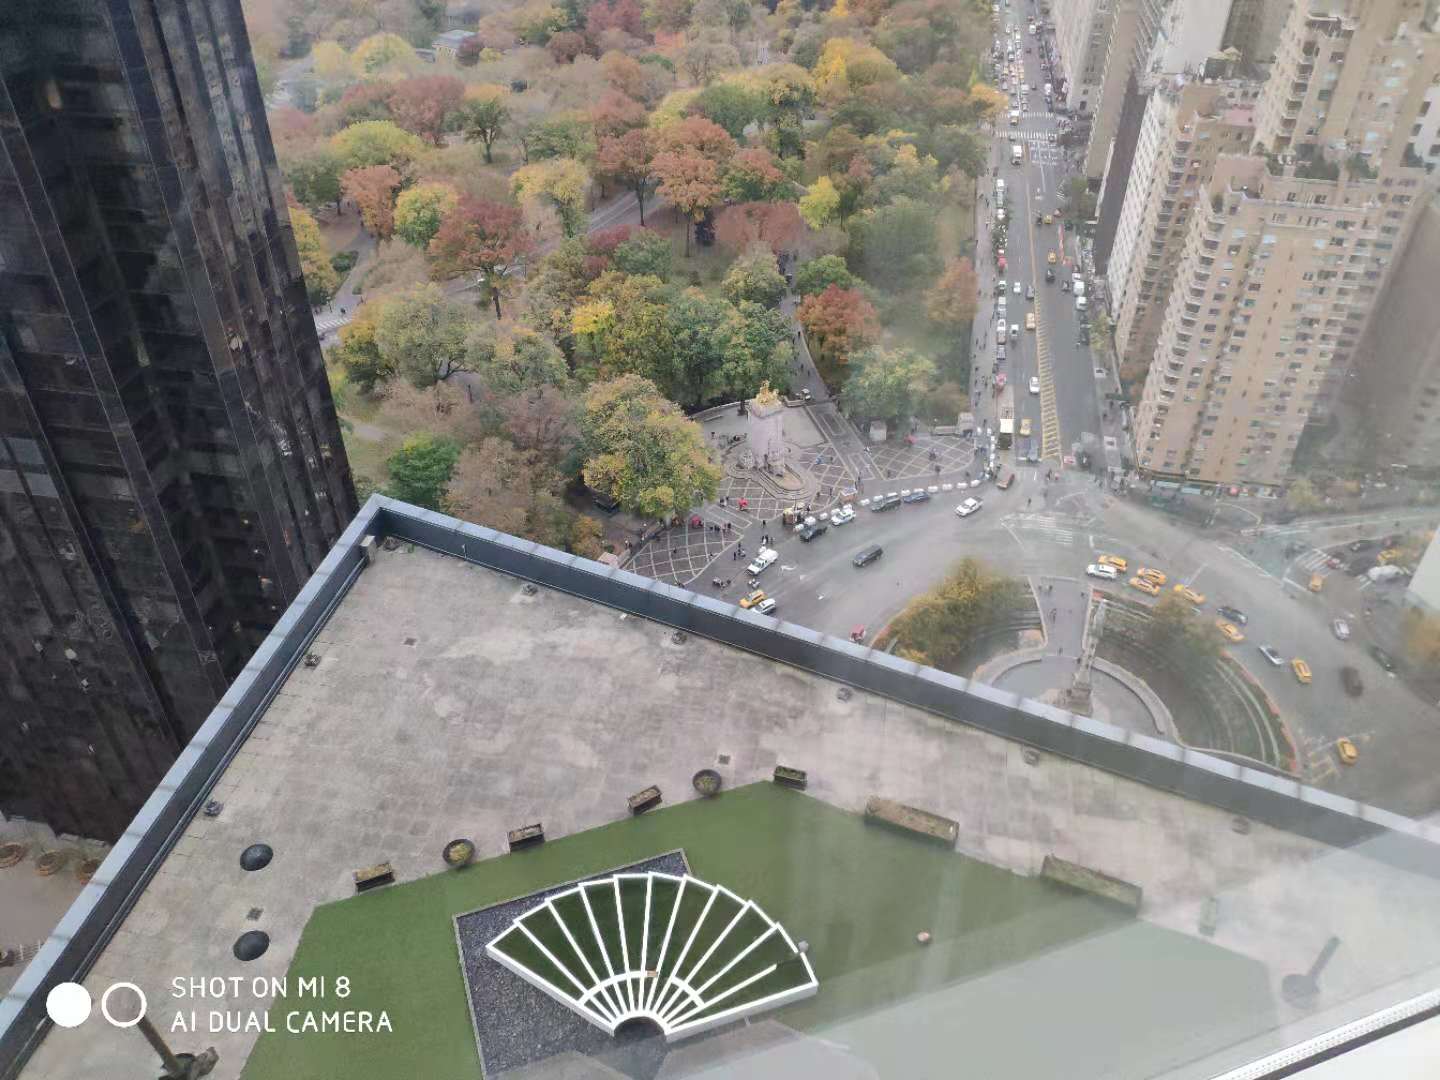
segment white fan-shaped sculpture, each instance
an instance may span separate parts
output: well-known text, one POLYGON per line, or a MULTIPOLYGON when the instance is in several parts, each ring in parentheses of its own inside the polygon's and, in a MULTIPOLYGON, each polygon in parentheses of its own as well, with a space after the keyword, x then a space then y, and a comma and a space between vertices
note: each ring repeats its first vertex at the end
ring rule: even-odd
POLYGON ((627 1020, 652 1020, 671 1042, 812 995, 819 987, 810 963, 785 930, 756 905, 723 888, 692 877, 654 873, 618 875, 585 883, 556 895, 514 920, 511 926, 487 945, 487 953, 497 962, 612 1035, 627 1020))

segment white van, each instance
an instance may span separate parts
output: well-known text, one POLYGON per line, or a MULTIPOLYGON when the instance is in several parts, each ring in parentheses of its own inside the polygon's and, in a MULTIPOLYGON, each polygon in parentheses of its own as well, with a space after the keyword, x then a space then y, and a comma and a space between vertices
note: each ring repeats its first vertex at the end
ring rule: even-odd
POLYGON ((1077 298, 1085 297, 1085 284, 1083 279, 1076 278, 1073 282, 1072 291, 1077 298))
POLYGON ((1020 165, 1023 161, 1023 144, 1012 144, 1011 149, 1011 161, 1012 165, 1020 165))
POLYGON ((1018 127, 1020 123, 1021 115, 1019 110, 1012 108, 1009 113, 1010 124, 1014 127, 1018 127))
POLYGON ((1077 312, 1084 312, 1087 308, 1087 301, 1085 297, 1081 296, 1077 296, 1075 302, 1075 308, 1077 312))
POLYGON ((775 550, 761 547, 754 561, 747 566, 747 572, 753 576, 757 576, 778 560, 779 555, 775 550))

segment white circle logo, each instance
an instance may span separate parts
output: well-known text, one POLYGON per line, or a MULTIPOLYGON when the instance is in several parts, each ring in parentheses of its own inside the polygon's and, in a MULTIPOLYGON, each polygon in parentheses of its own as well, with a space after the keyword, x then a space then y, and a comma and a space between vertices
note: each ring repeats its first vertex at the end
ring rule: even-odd
POLYGON ((102 996, 100 1006, 102 1013, 111 1024, 119 1028, 127 1028, 135 1026, 145 1014, 148 1007, 148 1002, 143 992, 136 984, 129 982, 118 982, 111 985, 102 996), (110 1014, 108 1004, 111 995, 118 989, 128 989, 134 992, 139 998, 139 1008, 133 1019, 127 1020, 118 1020, 110 1014))
POLYGON ((75 1028, 86 1020, 92 1011, 92 998, 83 985, 73 982, 62 982, 53 987, 47 995, 46 1008, 50 1019, 59 1026, 66 1028, 75 1028))

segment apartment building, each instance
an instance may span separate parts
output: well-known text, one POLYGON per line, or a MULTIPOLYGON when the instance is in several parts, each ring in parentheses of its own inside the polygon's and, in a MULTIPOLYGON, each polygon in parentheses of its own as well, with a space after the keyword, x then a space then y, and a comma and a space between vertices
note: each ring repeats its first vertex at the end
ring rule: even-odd
POLYGON ((1411 151, 1433 170, 1440 162, 1440 83, 1435 83, 1429 87, 1422 102, 1418 117, 1411 131, 1411 151))
POLYGON ((1347 380, 1344 400, 1355 407, 1360 429, 1366 437, 1366 458, 1370 464, 1434 468, 1440 461, 1440 305, 1435 282, 1440 281, 1440 201, 1426 202, 1393 279, 1380 300, 1370 326, 1357 351, 1356 378, 1347 380))
POLYGON ((1117 14, 1083 168, 1088 178, 1101 181, 1095 251, 1096 267, 1108 268, 1130 177, 1136 175, 1135 157, 1151 91, 1175 76, 1228 78, 1232 75, 1259 78, 1257 68, 1273 53, 1283 15, 1294 0, 1121 0, 1127 10, 1117 14))
POLYGON ((1136 0, 1052 0, 1052 18, 1054 23, 1058 70, 1066 86, 1066 105, 1074 112, 1091 113, 1100 91, 1116 8, 1133 4, 1136 0))
POLYGON ((1153 354, 1175 274, 1188 237, 1192 207, 1204 194, 1218 154, 1248 153, 1254 130, 1253 108, 1260 84, 1247 81, 1201 81, 1174 76, 1160 84, 1149 97, 1107 273, 1116 348, 1123 364, 1148 363, 1153 354))
POLYGON ((1338 385, 1353 366, 1355 350, 1428 195, 1426 169, 1409 148, 1409 133, 1440 63, 1440 38, 1419 21, 1425 6, 1417 0, 1312 0, 1293 10, 1277 48, 1276 61, 1256 104, 1256 147, 1269 153, 1218 156, 1205 200, 1194 214, 1137 414, 1139 468, 1148 475, 1267 490, 1284 485, 1305 423, 1327 411, 1338 385))

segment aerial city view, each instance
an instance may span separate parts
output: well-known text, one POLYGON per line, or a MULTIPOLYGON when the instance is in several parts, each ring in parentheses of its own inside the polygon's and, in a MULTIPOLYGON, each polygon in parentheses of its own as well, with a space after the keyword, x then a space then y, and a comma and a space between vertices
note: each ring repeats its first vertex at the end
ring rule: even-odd
POLYGON ((1440 328, 1440 0, 14 0, 0 5, 0 1080, 163 1077, 167 1080, 839 1078, 1085 1080, 1402 1076, 1367 1056, 1420 1036, 1440 1051, 1440 328))

